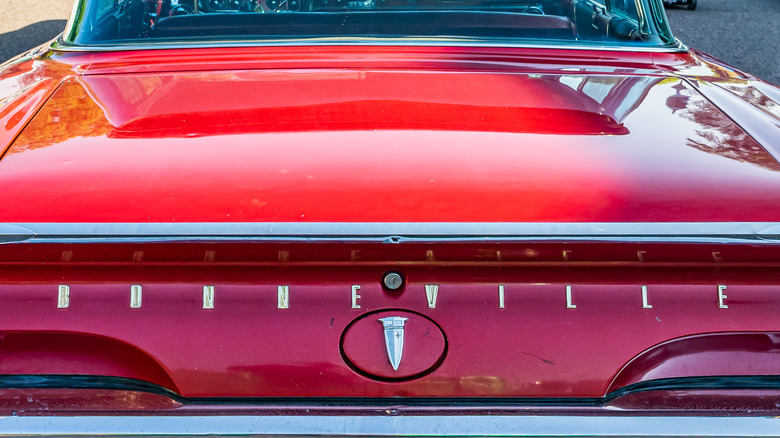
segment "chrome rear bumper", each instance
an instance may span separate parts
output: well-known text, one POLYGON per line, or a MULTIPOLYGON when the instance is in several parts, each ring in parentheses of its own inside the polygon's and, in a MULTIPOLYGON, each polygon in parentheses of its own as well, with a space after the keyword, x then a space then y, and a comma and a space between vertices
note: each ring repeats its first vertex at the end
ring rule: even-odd
POLYGON ((450 436, 467 437, 490 436, 525 437, 740 437, 780 437, 780 417, 627 416, 553 416, 526 415, 508 416, 390 416, 248 416, 15 416, 0 418, 0 435, 33 436, 253 436, 261 437, 282 436, 337 437, 355 436, 378 437, 403 436, 450 436))

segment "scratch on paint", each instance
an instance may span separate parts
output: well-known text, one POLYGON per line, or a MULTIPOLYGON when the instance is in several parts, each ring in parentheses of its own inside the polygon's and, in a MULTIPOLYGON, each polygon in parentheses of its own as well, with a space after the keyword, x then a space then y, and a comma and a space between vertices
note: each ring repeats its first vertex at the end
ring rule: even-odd
POLYGON ((430 329, 427 329, 423 336, 423 337, 427 337, 430 332, 430 329))
POLYGON ((659 322, 661 322, 661 319, 660 318, 656 316, 655 319, 659 322))
POLYGON ((543 362, 547 364, 555 365, 555 362, 542 358, 541 357, 534 354, 523 351, 521 351, 521 353, 526 355, 531 356, 538 359, 543 362))
POLYGON ((330 324, 330 328, 332 328, 335 320, 335 318, 331 318, 330 324))

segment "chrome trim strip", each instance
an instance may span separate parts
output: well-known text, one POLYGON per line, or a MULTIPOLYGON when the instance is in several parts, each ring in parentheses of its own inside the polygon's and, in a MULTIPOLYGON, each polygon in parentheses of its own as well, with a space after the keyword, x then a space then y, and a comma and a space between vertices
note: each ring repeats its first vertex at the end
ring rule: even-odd
POLYGON ((690 50, 689 46, 687 45, 679 39, 675 37, 675 45, 680 51, 685 52, 689 52, 690 50))
POLYGON ((12 242, 23 241, 33 238, 35 236, 35 232, 25 228, 20 227, 16 225, 4 223, 0 223, 0 244, 12 242))
MULTIPOLYGON (((86 7, 82 0, 73 0, 74 3, 72 7, 70 15, 63 33, 61 34, 60 38, 65 37, 71 37, 75 35, 75 28, 81 14, 84 8, 86 7)), ((58 43, 56 41, 53 45, 58 43)))
POLYGON ((255 47, 309 47, 313 45, 324 46, 381 46, 404 47, 461 47, 571 50, 627 52, 658 53, 684 53, 689 51, 688 47, 678 41, 676 45, 644 47, 576 44, 512 43, 507 42, 450 38, 420 38, 416 39, 402 38, 382 38, 360 37, 348 38, 321 37, 317 38, 304 38, 269 40, 222 40, 206 42, 155 42, 118 44, 110 45, 72 45, 59 40, 52 45, 53 50, 68 52, 101 52, 124 51, 205 48, 232 48, 255 47))
POLYGON ((363 241, 390 243, 417 241, 605 241, 703 243, 757 243, 780 244, 780 222, 637 222, 615 223, 473 223, 395 222, 391 223, 325 222, 275 223, 221 222, 217 223, 36 223, 0 224, 0 243, 27 241, 34 242, 60 243, 69 242, 84 243, 88 242, 229 240, 290 241, 363 241))
POLYGON ((15 434, 25 436, 105 436, 148 435, 203 436, 207 435, 256 436, 292 436, 325 437, 369 436, 374 437, 407 436, 451 436, 468 437, 495 436, 518 437, 684 437, 698 436, 719 437, 780 437, 780 419, 771 417, 692 417, 670 416, 504 416, 289 416, 274 416, 17 416, 1 418, 0 423, 0 435, 15 434))

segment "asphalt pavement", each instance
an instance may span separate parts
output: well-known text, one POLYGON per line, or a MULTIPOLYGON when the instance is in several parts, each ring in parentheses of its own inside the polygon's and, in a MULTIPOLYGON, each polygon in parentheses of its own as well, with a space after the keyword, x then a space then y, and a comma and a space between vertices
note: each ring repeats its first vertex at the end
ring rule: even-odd
POLYGON ((46 42, 52 39, 63 31, 75 0, 46 0, 34 2, 27 0, 0 0, 0 62, 46 42))
MULTIPOLYGON (((667 14, 677 37, 691 47, 701 50, 741 69, 776 84, 780 84, 780 0, 699 0, 697 11, 690 11, 683 7, 673 7, 667 10, 667 14)), ((74 0, 46 0, 35 2, 27 0, 0 0, 0 61, 4 60, 53 38, 63 30, 74 0)))
POLYGON ((698 8, 692 12, 683 7, 671 7, 666 10, 674 35, 688 46, 708 53, 725 62, 770 82, 780 85, 780 0, 698 0, 698 8))

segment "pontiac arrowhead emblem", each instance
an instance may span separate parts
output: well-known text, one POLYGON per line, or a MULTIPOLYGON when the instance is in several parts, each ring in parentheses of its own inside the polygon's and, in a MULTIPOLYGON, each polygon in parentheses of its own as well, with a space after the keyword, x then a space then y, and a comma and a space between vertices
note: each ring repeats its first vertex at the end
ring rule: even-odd
POLYGON ((384 335, 386 347, 390 364, 395 371, 397 371, 400 364, 403 352, 404 340, 404 323, 408 318, 394 316, 379 319, 378 321, 382 323, 384 330, 384 335))

